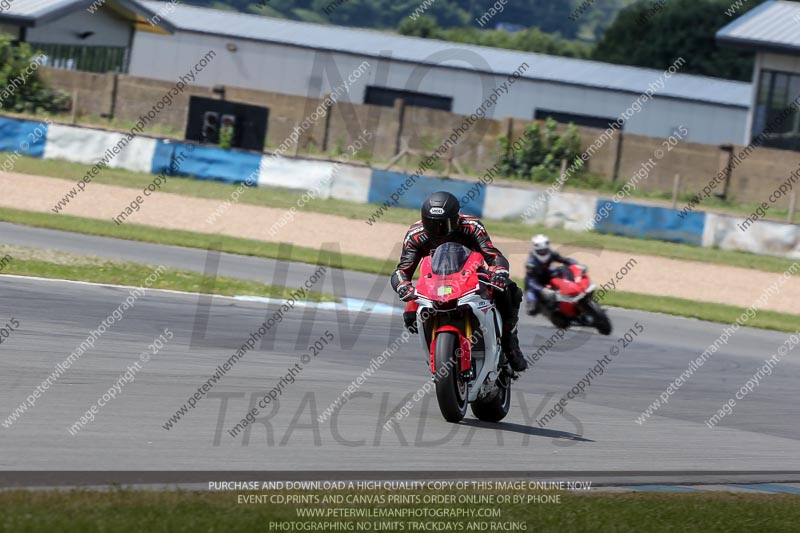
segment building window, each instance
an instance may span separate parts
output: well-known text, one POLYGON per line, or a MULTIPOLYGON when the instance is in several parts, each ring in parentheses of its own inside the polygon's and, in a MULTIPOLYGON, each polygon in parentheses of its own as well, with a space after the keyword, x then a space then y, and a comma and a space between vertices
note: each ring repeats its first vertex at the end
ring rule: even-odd
POLYGON ((789 105, 800 97, 800 75, 768 70, 762 70, 758 83, 758 90, 753 118, 752 140, 763 134, 763 145, 768 147, 791 150, 800 150, 800 112, 791 110, 789 105))
POLYGON ((31 49, 41 51, 46 57, 45 65, 51 67, 102 73, 109 72, 126 72, 127 49, 122 47, 82 46, 38 43, 30 42, 31 49))
POLYGON ((609 127, 611 123, 617 120, 613 118, 605 118, 596 116, 553 111, 544 109, 535 109, 534 119, 539 120, 545 120, 550 117, 557 122, 566 124, 570 123, 574 123, 575 125, 600 129, 605 129, 609 127))
POLYGON ((423 107, 443 110, 448 112, 452 110, 452 98, 437 95, 401 90, 391 89, 372 86, 368 86, 366 89, 365 99, 364 103, 374 105, 393 107, 396 99, 400 99, 404 101, 405 105, 419 107, 423 107))

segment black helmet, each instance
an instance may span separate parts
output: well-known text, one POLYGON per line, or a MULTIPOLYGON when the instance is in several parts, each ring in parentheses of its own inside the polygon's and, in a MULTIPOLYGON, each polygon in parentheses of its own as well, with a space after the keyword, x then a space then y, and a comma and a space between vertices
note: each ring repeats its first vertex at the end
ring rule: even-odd
POLYGON ((426 233, 432 238, 442 238, 452 233, 458 229, 460 205, 456 197, 448 192, 440 191, 432 194, 426 199, 421 208, 421 219, 426 233))

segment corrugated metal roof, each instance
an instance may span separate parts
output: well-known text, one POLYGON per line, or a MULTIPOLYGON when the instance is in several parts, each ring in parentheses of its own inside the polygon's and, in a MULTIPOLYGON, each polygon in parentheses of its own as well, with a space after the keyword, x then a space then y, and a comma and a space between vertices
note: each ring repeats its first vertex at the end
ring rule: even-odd
MULTIPOLYGON (((97 0, 9 0, 9 7, 5 9, 0 8, 0 20, 14 24, 25 26, 33 26, 46 23, 79 9, 86 9, 97 0)), ((155 14, 145 7, 143 3, 136 0, 105 0, 102 4, 137 24, 141 23, 155 14)), ((175 29, 170 25, 159 22, 157 25, 163 30, 171 32, 175 29)), ((143 28, 149 32, 149 28, 143 28)))
POLYGON ((717 32, 717 38, 720 42, 746 46, 754 48, 779 49, 790 51, 800 50, 800 3, 780 0, 763 3, 726 26, 717 32))
POLYGON ((51 12, 60 10, 68 7, 74 4, 82 4, 84 0, 10 0, 10 6, 5 9, 0 9, 0 14, 23 18, 35 18, 43 16, 51 12))
MULTIPOLYGON (((307 23, 233 12, 176 4, 173 11, 163 17, 179 30, 349 53, 373 57, 389 53, 393 59, 423 64, 450 66, 500 74, 511 74, 525 61, 532 67, 523 74, 524 78, 642 94, 662 75, 662 71, 553 56, 403 36, 386 32, 307 23), (449 51, 462 50, 461 55, 474 58, 475 66, 456 60, 436 61, 449 51)), ((751 85, 747 83, 693 75, 675 74, 665 84, 664 88, 657 91, 658 95, 746 108, 750 105, 751 85)), ((156 12, 166 4, 162 2, 143 0, 141 4, 156 12)))

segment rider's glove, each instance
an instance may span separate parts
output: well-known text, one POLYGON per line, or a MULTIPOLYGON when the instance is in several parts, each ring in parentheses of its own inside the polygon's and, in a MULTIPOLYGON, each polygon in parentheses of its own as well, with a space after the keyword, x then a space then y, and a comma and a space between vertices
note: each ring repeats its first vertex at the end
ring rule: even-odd
POLYGON ((414 290, 412 285, 410 281, 404 281, 397 286, 396 291, 401 300, 406 302, 412 300, 414 290))
POLYGON ((492 274, 491 280, 490 280, 492 284, 503 290, 505 289, 507 284, 508 284, 509 274, 508 270, 500 268, 502 269, 495 269, 492 274))
POLYGON ((584 265, 580 264, 579 265, 578 265, 581 270, 582 274, 582 275, 586 275, 586 274, 588 271, 588 267, 584 265))

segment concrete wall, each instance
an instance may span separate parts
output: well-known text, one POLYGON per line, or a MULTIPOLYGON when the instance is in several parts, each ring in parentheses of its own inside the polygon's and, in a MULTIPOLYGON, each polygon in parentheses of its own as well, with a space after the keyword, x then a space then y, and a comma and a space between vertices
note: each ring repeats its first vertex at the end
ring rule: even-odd
POLYGON ((727 164, 727 158, 723 158, 723 153, 717 146, 683 141, 672 147, 663 139, 631 135, 625 135, 620 162, 619 180, 626 183, 641 167, 643 162, 653 160, 656 164, 646 178, 637 182, 637 189, 647 191, 672 191, 674 174, 681 174, 681 192, 692 193, 699 190, 727 164), (658 154, 663 154, 662 158, 658 159, 658 154))
POLYGON ((350 144, 350 140, 358 137, 364 129, 373 132, 374 136, 362 151, 366 153, 372 153, 375 159, 385 161, 391 159, 396 152, 397 138, 400 125, 401 107, 397 106, 393 108, 378 106, 369 106, 353 104, 349 102, 337 102, 329 113, 330 118, 329 125, 327 149, 331 150, 335 149, 344 150, 350 144))
POLYGON ((115 79, 114 75, 93 73, 62 69, 40 68, 38 72, 48 84, 54 88, 73 94, 77 92, 77 113, 81 115, 106 116, 111 114, 114 98, 114 85, 115 79))
MULTIPOLYGON (((734 172, 734 178, 731 183, 731 196, 737 200, 748 201, 759 204, 768 200, 769 195, 788 179, 793 171, 797 170, 800 165, 800 153, 764 148, 760 148, 751 152, 750 156, 739 165, 734 172)), ((777 200, 775 205, 786 210, 789 204, 788 195, 777 200)), ((737 152, 745 147, 737 146, 737 152)), ((800 201, 800 193, 797 200, 800 201)))
MULTIPOLYGON (((114 115, 120 118, 133 121, 138 121, 140 116, 147 114, 156 102, 162 99, 164 95, 173 87, 175 83, 161 82, 154 83, 150 80, 120 74, 117 78, 117 84, 114 115)), ((160 112, 157 118, 158 123, 167 125, 181 131, 185 130, 186 117, 188 109, 189 97, 194 94, 211 98, 212 92, 206 88, 191 86, 182 94, 178 95, 173 104, 160 112)))

